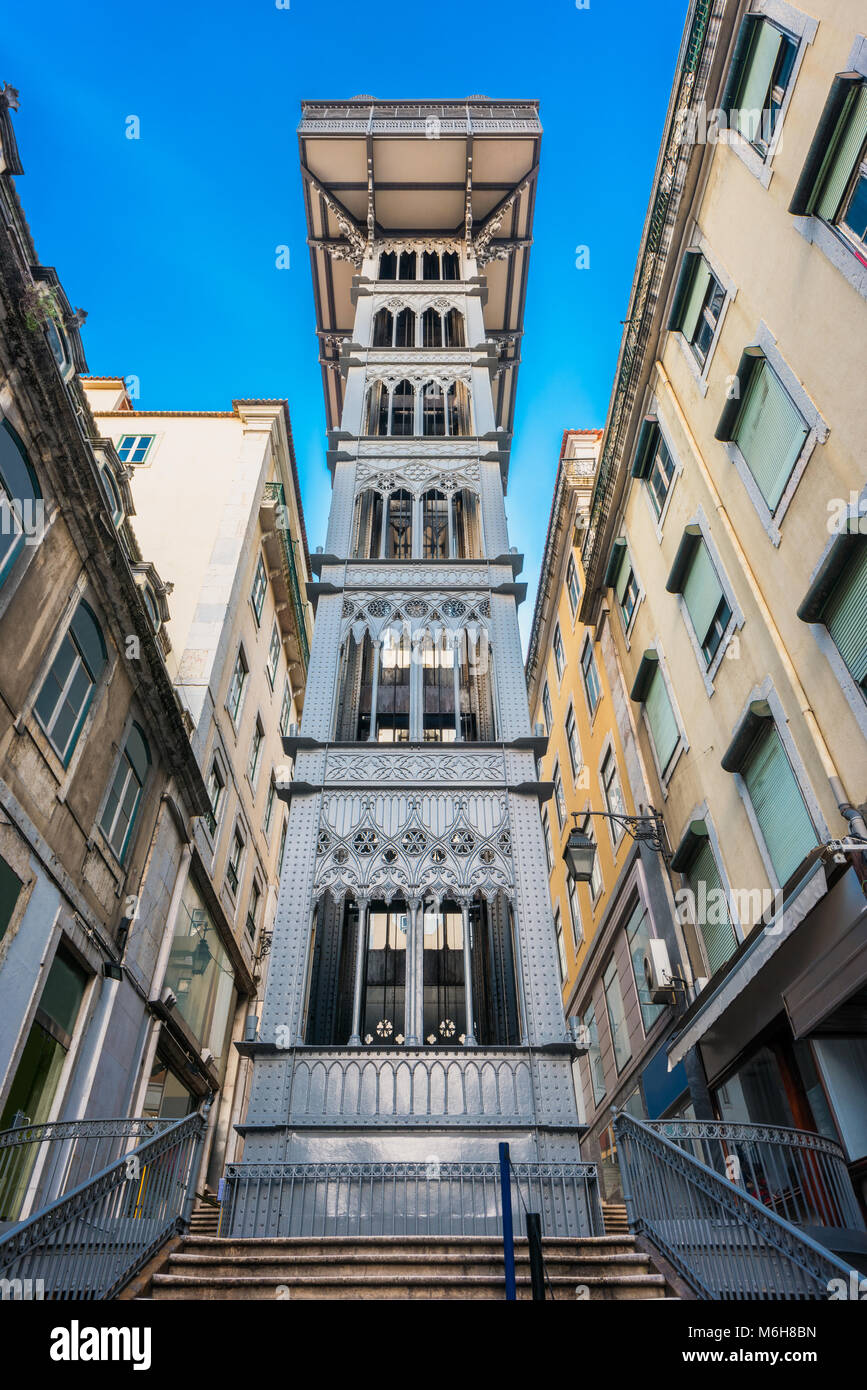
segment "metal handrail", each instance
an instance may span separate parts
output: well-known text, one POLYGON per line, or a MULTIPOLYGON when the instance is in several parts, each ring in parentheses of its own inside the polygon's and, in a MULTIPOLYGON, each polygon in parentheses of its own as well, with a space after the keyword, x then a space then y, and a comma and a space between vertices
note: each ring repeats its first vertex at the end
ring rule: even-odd
POLYGON ((207 1126, 207 1104, 202 1110, 175 1122, 120 1157, 92 1177, 0 1237, 0 1276, 6 1281, 39 1290, 37 1297, 49 1299, 102 1299, 114 1297, 170 1237, 188 1226, 195 1193, 195 1180, 207 1126))
POLYGON ((794 1299, 829 1299, 832 1280, 852 1278, 851 1268, 811 1237, 737 1185, 644 1122, 616 1111, 613 1125, 630 1231, 645 1235, 702 1298, 732 1300, 794 1299))
POLYGON ((794 1225, 864 1232, 867 1228, 849 1173, 845 1152, 840 1144, 818 1133, 780 1126, 724 1121, 661 1120, 644 1122, 648 1128, 677 1144, 733 1181, 794 1225))
MULTIPOLYGON (((277 526, 277 530, 280 536, 293 604, 303 665, 306 673, 309 661, 309 644, 306 630, 305 615, 292 540, 286 526, 277 526)), ((274 501, 285 510, 286 505, 284 484, 277 482, 267 482, 265 486, 265 497, 274 501)))
POLYGON ((16 1221, 51 1202, 96 1173, 127 1150, 132 1142, 153 1136, 174 1124, 176 1120, 145 1117, 115 1117, 33 1123, 25 1119, 0 1133, 0 1221, 16 1221))

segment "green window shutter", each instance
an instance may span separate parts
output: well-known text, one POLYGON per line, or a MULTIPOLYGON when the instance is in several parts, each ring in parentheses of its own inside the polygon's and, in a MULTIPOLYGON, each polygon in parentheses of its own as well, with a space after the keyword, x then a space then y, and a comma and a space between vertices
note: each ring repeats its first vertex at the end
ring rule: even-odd
POLYGON ((746 74, 738 98, 737 129, 748 140, 752 142, 761 131, 761 112, 765 106, 775 65, 783 37, 780 31, 765 20, 760 26, 749 55, 746 74))
POLYGON ((652 679, 645 698, 645 709, 657 758, 660 768, 664 772, 672 757, 679 741, 679 730, 661 671, 657 670, 652 679))
POLYGON ((699 317, 711 278, 711 273, 704 259, 700 258, 695 270, 689 294, 684 309, 681 330, 686 340, 691 343, 695 333, 699 317))
POLYGON ((822 181, 821 191, 814 211, 821 217, 831 221, 835 217, 856 161, 867 137, 867 84, 862 84, 848 116, 844 121, 838 137, 834 144, 829 162, 822 181))
POLYGON ((710 627, 722 596, 722 589, 705 543, 701 541, 696 547, 684 584, 682 592, 698 641, 703 643, 710 627))
POLYGON ((618 603, 622 603, 623 597, 632 567, 628 550, 624 548, 617 574, 615 584, 615 591, 618 603))
POLYGON ((817 836, 799 787, 776 728, 772 727, 762 735, 743 768, 742 774, 759 827, 780 885, 785 884, 817 842, 817 836))
POLYGON ((773 513, 778 505, 809 432, 803 419, 766 361, 754 373, 735 432, 735 439, 769 509, 773 513))
POLYGON ((825 607, 822 618, 848 669, 859 684, 863 684, 867 678, 867 545, 862 542, 855 557, 848 565, 825 607))
POLYGON ((700 908, 699 883, 705 883, 704 908, 705 921, 699 921, 698 925, 703 939, 709 968, 712 975, 730 958, 737 946, 736 936, 726 907, 722 907, 725 895, 718 869, 709 841, 705 840, 694 857, 688 871, 688 880, 700 908))

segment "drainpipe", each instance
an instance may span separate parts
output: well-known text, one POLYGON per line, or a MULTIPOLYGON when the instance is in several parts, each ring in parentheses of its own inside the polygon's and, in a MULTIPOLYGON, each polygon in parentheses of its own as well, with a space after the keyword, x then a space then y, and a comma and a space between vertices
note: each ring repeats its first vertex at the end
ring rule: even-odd
POLYGON ((661 383, 669 394, 681 428, 686 436, 704 482, 713 500, 713 504, 737 557, 795 696, 827 778, 839 811, 855 836, 867 839, 867 825, 862 814, 850 801, 814 712, 745 552, 705 463, 693 433, 680 405, 673 386, 663 365, 657 360, 656 369, 661 383))

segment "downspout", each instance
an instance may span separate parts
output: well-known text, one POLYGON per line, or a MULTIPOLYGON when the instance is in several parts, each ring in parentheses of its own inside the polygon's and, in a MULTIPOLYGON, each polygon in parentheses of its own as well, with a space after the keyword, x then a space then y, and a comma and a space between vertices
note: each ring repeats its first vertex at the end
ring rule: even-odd
POLYGON ((718 515, 744 574, 799 706, 839 810, 854 835, 867 841, 867 825, 861 812, 850 801, 814 712, 745 552, 714 483, 664 366, 658 359, 655 365, 660 381, 669 394, 678 419, 718 515))

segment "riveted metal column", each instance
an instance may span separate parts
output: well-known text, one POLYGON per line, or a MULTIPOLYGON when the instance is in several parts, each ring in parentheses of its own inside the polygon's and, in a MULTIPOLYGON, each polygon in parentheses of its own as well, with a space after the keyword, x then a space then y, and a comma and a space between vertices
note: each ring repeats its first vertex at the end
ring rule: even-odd
POLYGON ((407 938, 405 977, 405 1041, 407 1046, 418 1046, 422 1045, 423 1019, 423 917, 420 914, 422 899, 414 898, 408 900, 409 918, 407 938))
POLYGON ((370 726, 368 741, 377 742, 377 707, 381 660, 382 642, 380 638, 372 641, 372 670, 371 693, 370 726))
POLYGON ((369 899, 360 896, 357 900, 357 931, 352 1020, 352 1029, 348 1044, 350 1046, 361 1046, 360 1028, 367 945, 369 899))
POLYGON ((423 638, 419 633, 411 637, 410 698, 409 733, 410 741, 421 742, 423 738, 424 713, 423 708, 423 638))
POLYGON ((386 542, 388 518, 390 494, 384 493, 382 496, 381 519, 379 545, 379 559, 384 559, 386 554, 386 542))
POLYGON ((465 1000, 465 1046, 477 1046, 477 1041, 474 1033, 473 1022, 472 958, 472 947, 470 915, 470 904, 468 900, 462 899, 460 904, 462 916, 464 980, 465 1000))

